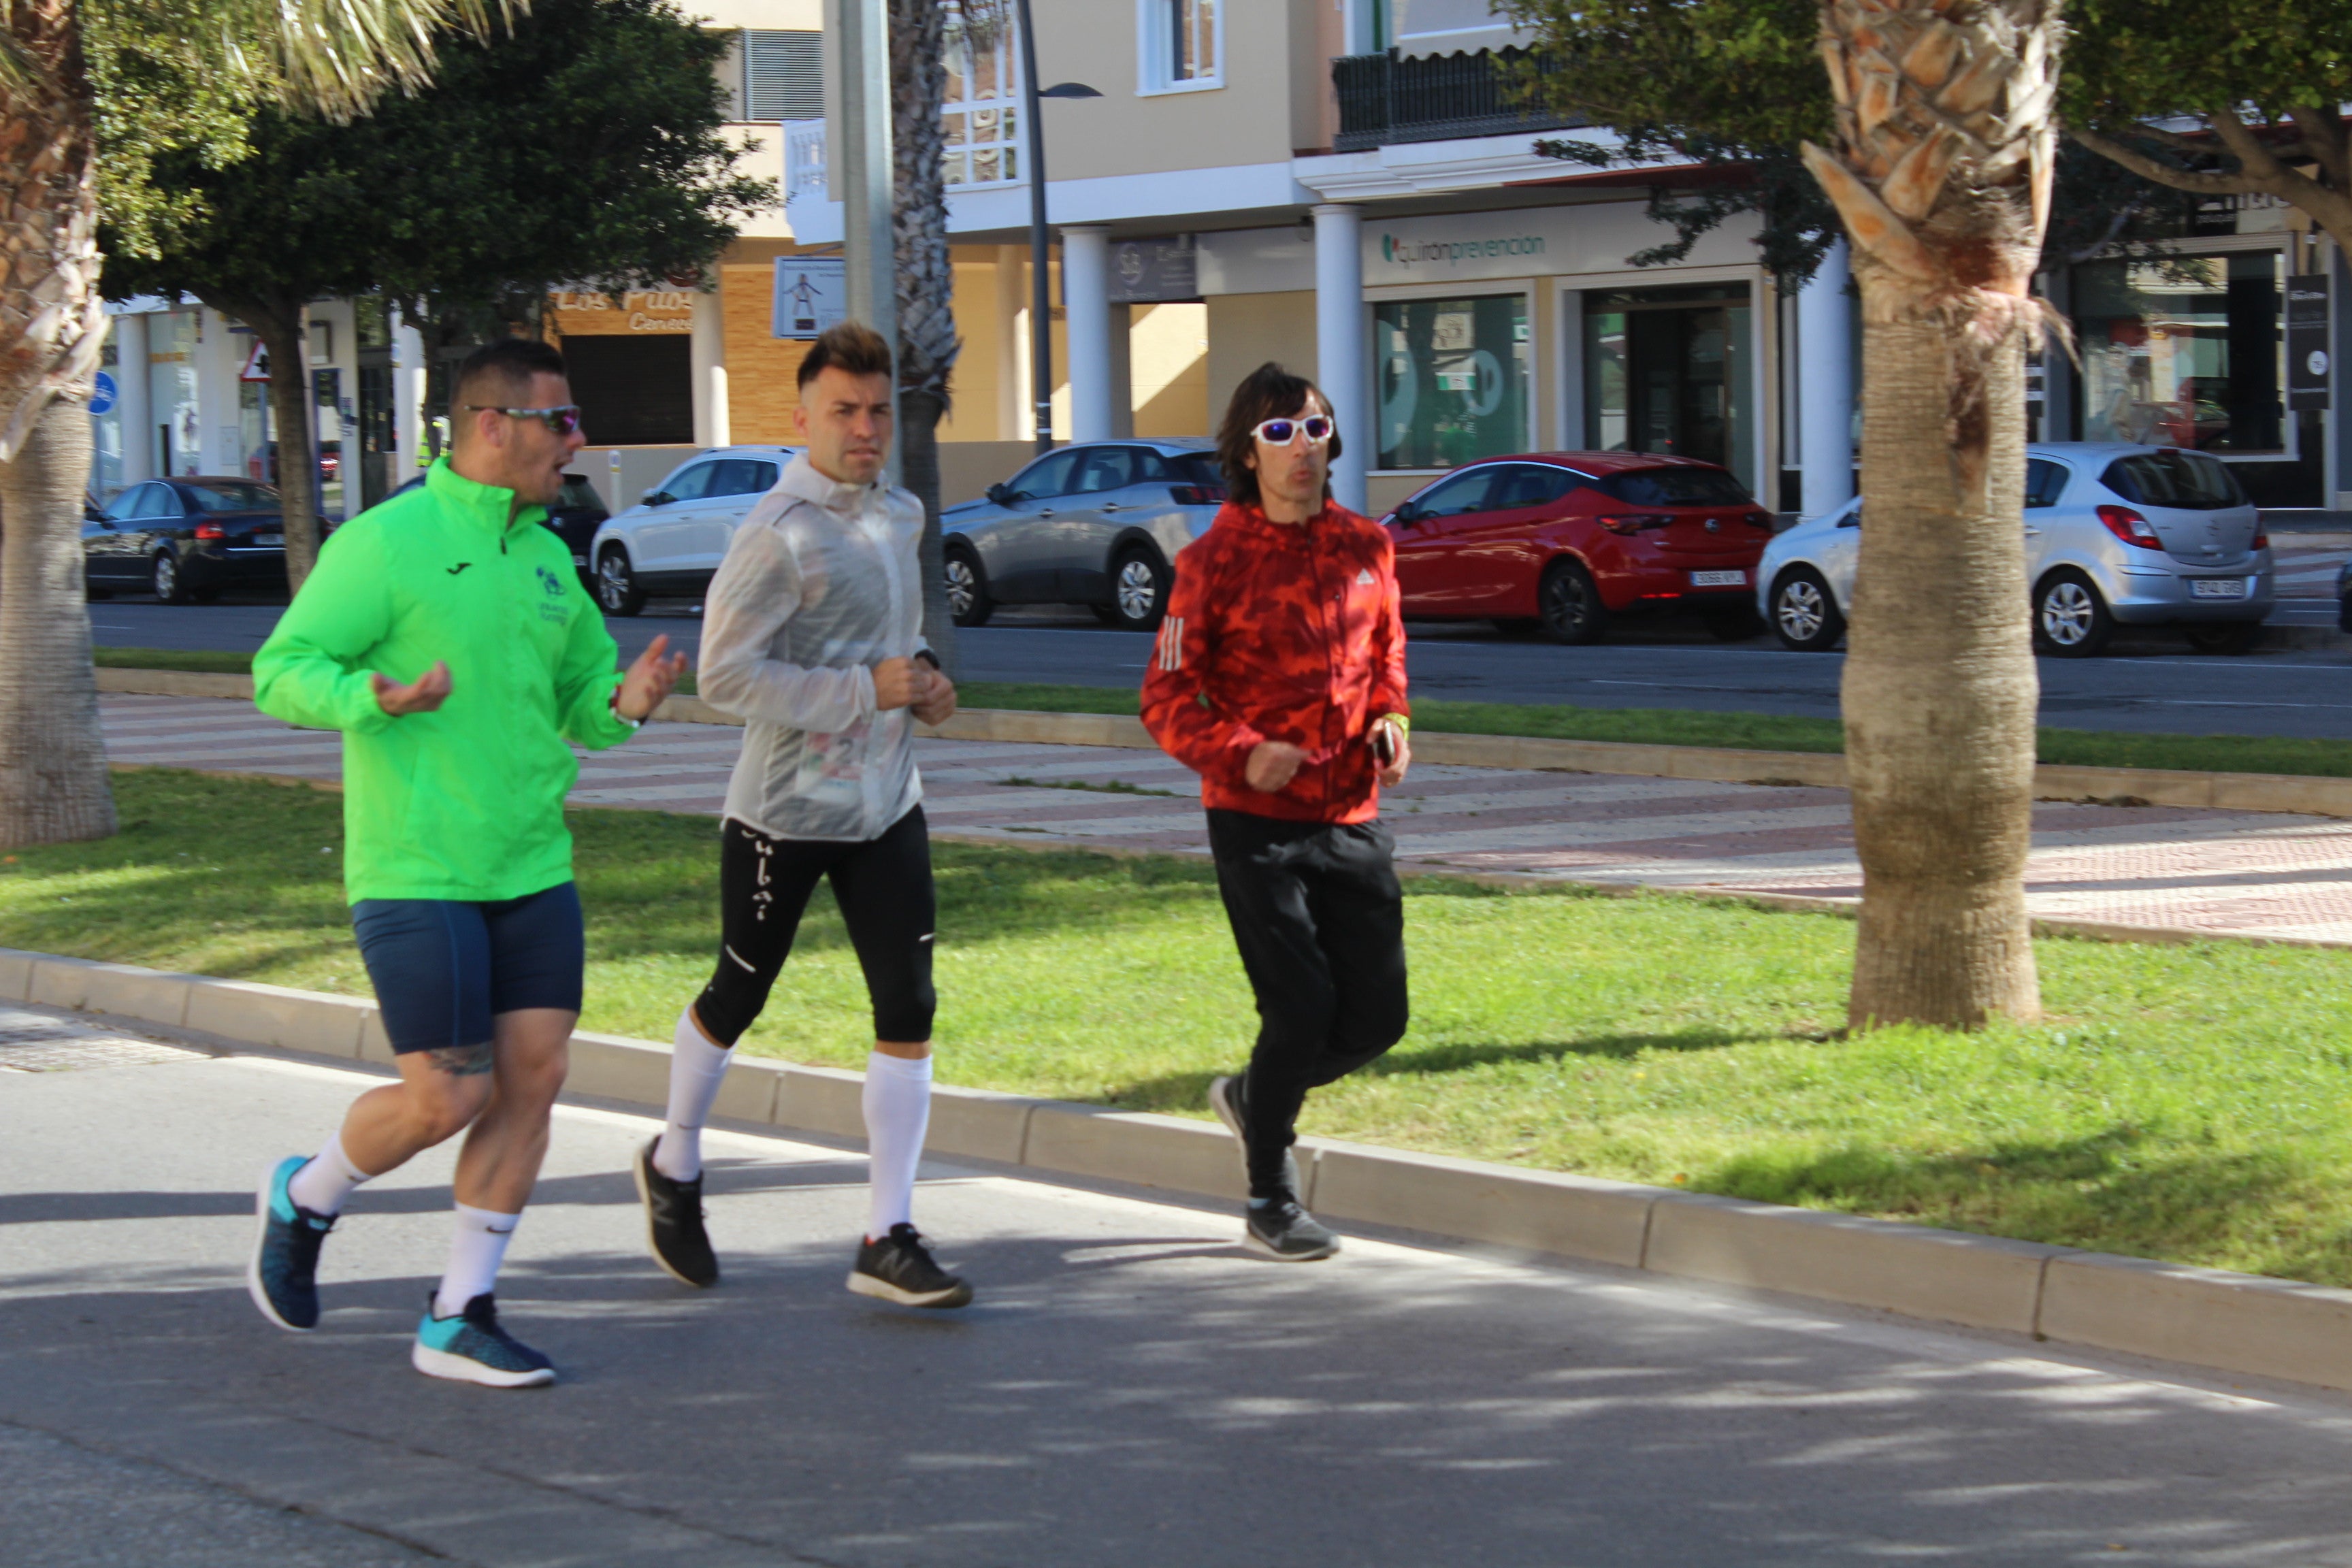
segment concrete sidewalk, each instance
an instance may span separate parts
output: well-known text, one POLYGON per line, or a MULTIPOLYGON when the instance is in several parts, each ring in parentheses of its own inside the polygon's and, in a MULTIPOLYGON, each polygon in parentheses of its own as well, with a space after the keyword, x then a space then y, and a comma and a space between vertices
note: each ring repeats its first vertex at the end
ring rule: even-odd
POLYGON ((241 1288, 255 1175, 271 1156, 316 1144, 368 1072, 191 1049, 21 1007, 0 1019, 0 1533, 11 1568, 466 1563, 520 1568, 1216 1565, 1802 1565, 1916 1559, 1970 1563, 2352 1564, 2340 1479, 2352 1456, 2352 1405, 2147 1365, 1583 1267, 1538 1268, 1359 1236, 1332 1264, 1284 1268, 1240 1252, 1231 1213, 942 1162, 927 1165, 918 1217, 982 1290, 971 1310, 933 1317, 879 1307, 840 1287, 863 1209, 863 1160, 816 1142, 714 1131, 710 1209, 728 1282, 707 1295, 674 1285, 644 1258, 625 1160, 654 1122, 586 1106, 560 1110, 549 1165, 499 1289, 508 1321, 558 1359, 562 1384, 513 1394, 434 1383, 407 1369, 406 1342, 446 1244, 447 1148, 362 1189, 326 1248, 322 1329, 293 1337, 263 1324, 241 1288))
MULTIPOLYGON (((1433 868, 1623 884, 1854 900, 1861 890, 1845 792, 1833 789, 1423 764, 1384 803, 1403 860, 1433 868)), ((2352 942, 2352 822, 2323 817, 2165 806, 2125 806, 2038 803, 2027 894, 2034 914, 2194 934, 2352 942)), ((1194 776, 1160 753, 1104 747, 927 740, 917 742, 933 831, 977 838, 1204 854, 1205 834, 1194 776)), ((205 698, 108 696, 101 702, 112 760, 328 780, 340 777, 340 738, 287 728, 242 702, 205 698)), ((716 815, 740 732, 722 726, 662 724, 623 747, 586 757, 574 802, 716 815)))

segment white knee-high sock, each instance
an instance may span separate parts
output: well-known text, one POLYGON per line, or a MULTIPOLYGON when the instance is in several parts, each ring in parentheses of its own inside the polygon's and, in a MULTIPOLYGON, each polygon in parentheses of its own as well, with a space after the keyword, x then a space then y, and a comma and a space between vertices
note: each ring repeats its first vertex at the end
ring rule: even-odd
POLYGON ((434 1312, 443 1318, 457 1315, 473 1297, 492 1291, 507 1248, 520 1215, 502 1214, 456 1203, 455 1227, 447 1268, 436 1294, 434 1312))
POLYGON ((870 1184, 869 1239, 879 1239, 897 1224, 911 1223, 911 1196, 928 1124, 932 1068, 931 1058, 908 1059, 875 1052, 869 1057, 861 1102, 869 1142, 870 1184))
POLYGON ((294 1173, 289 1183, 289 1194, 299 1206, 326 1217, 338 1215, 350 1192, 371 1177, 357 1168, 343 1152, 339 1132, 331 1138, 319 1154, 294 1173))
POLYGON ((734 1047, 719 1046, 703 1034, 690 1006, 680 1016, 675 1033, 667 1121, 652 1159, 656 1168, 674 1181, 694 1181, 702 1173, 699 1134, 712 1107, 731 1058, 734 1047))

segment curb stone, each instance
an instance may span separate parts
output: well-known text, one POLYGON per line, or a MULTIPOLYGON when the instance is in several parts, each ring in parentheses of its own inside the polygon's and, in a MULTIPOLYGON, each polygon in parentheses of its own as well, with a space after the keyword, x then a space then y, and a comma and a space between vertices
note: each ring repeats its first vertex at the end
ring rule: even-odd
MULTIPOLYGON (((1324 1140, 1300 1143, 1310 1204, 1330 1217, 1851 1305, 2324 1387, 2352 1390, 2352 1290, 1830 1213, 1324 1140)), ((930 1151, 1034 1171, 1109 1180, 1230 1201, 1244 1190, 1232 1140, 1213 1123, 935 1084, 930 1151)), ((341 1059, 389 1060, 374 1007, 353 998, 0 949, 0 997, 197 1029, 224 1038, 341 1059)), ((747 1058, 735 1062, 718 1109, 733 1119, 851 1139, 863 1137, 860 1073, 747 1058)), ((660 1110, 667 1102, 667 1046, 585 1030, 573 1036, 568 1091, 660 1110)))

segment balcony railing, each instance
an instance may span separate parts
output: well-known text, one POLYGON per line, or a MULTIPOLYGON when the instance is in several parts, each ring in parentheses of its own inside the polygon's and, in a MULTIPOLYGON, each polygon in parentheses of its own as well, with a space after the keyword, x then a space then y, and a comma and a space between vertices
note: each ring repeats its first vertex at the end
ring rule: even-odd
POLYGON ((1506 86, 1506 67, 1526 58, 1524 50, 1511 49, 1433 57, 1401 58, 1394 52, 1337 58, 1331 64, 1340 118, 1335 151, 1360 151, 1388 144, 1573 127, 1586 121, 1515 103, 1506 86))
POLYGON ((826 121, 820 119, 783 122, 785 148, 784 188, 787 204, 805 196, 818 203, 826 200, 826 121))

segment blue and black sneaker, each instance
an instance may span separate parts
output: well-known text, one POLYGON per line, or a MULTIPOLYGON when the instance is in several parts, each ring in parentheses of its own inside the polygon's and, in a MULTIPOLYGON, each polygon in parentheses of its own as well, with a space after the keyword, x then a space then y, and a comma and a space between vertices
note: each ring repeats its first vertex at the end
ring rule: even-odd
POLYGON ((320 1246, 335 1221, 298 1205, 288 1192, 289 1182, 309 1161, 299 1154, 278 1162, 265 1174, 257 1199, 257 1233, 247 1277, 249 1295, 265 1316, 283 1329, 299 1331, 314 1329, 320 1315, 315 1276, 320 1246))
POLYGON ((550 1358, 511 1338, 499 1323, 492 1293, 474 1296, 458 1315, 445 1318, 437 1315, 434 1299, 429 1297, 412 1354, 413 1366, 428 1375, 498 1387, 526 1387, 551 1384, 556 1376, 550 1358))

